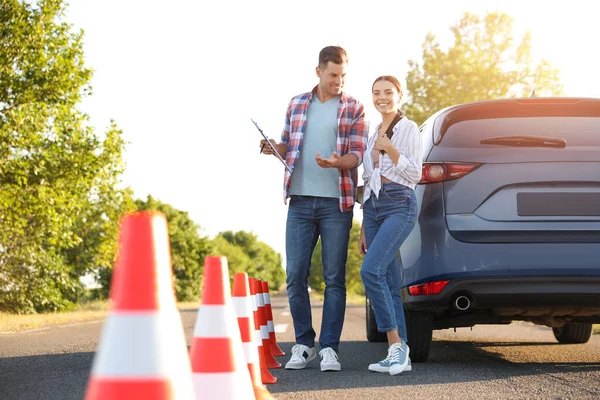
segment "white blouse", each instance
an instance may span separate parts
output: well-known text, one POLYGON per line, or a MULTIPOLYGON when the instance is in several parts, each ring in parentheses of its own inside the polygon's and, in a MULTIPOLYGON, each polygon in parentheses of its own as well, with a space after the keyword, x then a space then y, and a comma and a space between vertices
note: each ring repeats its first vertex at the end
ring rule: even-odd
POLYGON ((422 156, 423 148, 421 136, 416 123, 404 117, 394 126, 391 141, 400 154, 397 164, 393 163, 390 157, 386 154, 383 155, 379 154, 378 168, 374 168, 372 152, 381 124, 378 124, 375 130, 375 134, 369 138, 363 161, 364 170, 363 177, 365 184, 362 203, 363 205, 373 192, 377 198, 381 187, 381 176, 382 176, 392 181, 414 189, 421 179, 422 173, 422 156))

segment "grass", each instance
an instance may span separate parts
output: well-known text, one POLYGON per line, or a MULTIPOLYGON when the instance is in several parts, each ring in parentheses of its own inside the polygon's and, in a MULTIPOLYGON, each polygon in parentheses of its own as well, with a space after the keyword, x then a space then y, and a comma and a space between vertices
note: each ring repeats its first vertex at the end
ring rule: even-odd
MULTIPOLYGON (((24 331, 48 328, 53 326, 80 323, 90 321, 101 320, 106 316, 109 309, 109 300, 99 300, 79 304, 75 310, 66 312, 35 314, 13 314, 0 312, 0 334, 5 333, 23 332, 24 331)), ((176 304, 179 309, 197 309, 201 305, 199 300, 194 302, 180 302, 176 304)))
MULTIPOLYGON (((0 333, 20 332, 30 330, 41 329, 58 325, 78 323, 102 319, 106 316, 109 306, 109 301, 93 301, 78 305, 76 310, 68 312, 24 315, 19 315, 4 313, 0 313, 0 333)), ((365 295, 347 294, 347 305, 365 305, 365 295)), ((178 303, 178 309, 197 309, 201 303, 199 302, 182 302, 178 303)), ((316 299, 323 300, 323 295, 313 291, 310 296, 316 299)), ((600 334, 600 324, 593 326, 593 334, 600 334)))
MULTIPOLYGON (((360 295, 351 293, 347 293, 347 300, 346 298, 347 305, 365 305, 366 298, 364 295, 360 295)), ((324 296, 323 294, 312 291, 310 295, 311 298, 317 299, 322 301, 324 300, 324 296)))
MULTIPOLYGON (((95 301, 80 304, 74 311, 52 313, 34 314, 12 314, 0 312, 0 333, 9 333, 48 328, 53 326, 80 323, 90 321, 100 320, 106 317, 109 307, 109 300, 95 301)), ((197 309, 201 303, 199 302, 182 302, 177 304, 179 309, 197 309)))
POLYGON ((101 319, 105 316, 108 309, 108 301, 93 301, 78 306, 76 310, 67 312, 56 313, 30 314, 20 315, 16 314, 0 313, 0 333, 19 332, 28 330, 39 329, 57 325, 76 323, 101 319))

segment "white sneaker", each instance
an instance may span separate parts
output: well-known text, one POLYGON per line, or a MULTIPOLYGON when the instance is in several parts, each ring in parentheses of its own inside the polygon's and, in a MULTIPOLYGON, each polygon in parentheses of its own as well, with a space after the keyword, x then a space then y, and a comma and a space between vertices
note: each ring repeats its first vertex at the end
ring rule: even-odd
POLYGON ((404 343, 402 344, 398 343, 388 347, 388 354, 386 358, 377 363, 370 364, 368 368, 370 371, 388 373, 391 375, 396 375, 402 372, 412 371, 411 359, 406 355, 409 351, 408 346, 404 343), (404 358, 401 356, 405 355, 404 358))
POLYGON ((337 353, 331 347, 327 347, 323 349, 319 352, 321 359, 321 364, 320 362, 321 371, 341 371, 341 365, 338 358, 337 353))
POLYGON ((285 365, 285 369, 291 369, 295 370, 304 369, 308 363, 316 358, 316 351, 315 347, 309 347, 305 345, 297 344, 292 347, 292 354, 290 359, 285 365))
POLYGON ((392 361, 390 365, 389 374, 392 375, 397 375, 403 372, 406 368, 410 359, 409 356, 410 350, 407 344, 403 341, 402 343, 397 343, 393 344, 390 348, 391 350, 393 347, 392 361))
POLYGON ((408 363, 406 367, 403 372, 408 372, 412 371, 412 365, 410 357, 408 359, 408 363))

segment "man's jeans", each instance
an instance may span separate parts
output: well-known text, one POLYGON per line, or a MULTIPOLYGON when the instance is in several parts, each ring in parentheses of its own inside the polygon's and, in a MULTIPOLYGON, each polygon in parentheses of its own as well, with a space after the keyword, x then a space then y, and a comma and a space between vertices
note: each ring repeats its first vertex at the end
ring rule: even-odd
POLYGON ((319 236, 321 236, 323 272, 324 281, 326 285, 319 342, 320 348, 331 347, 337 352, 344 320, 346 301, 345 275, 349 237, 353 215, 353 211, 340 212, 338 198, 323 198, 307 196, 292 196, 289 204, 286 231, 286 255, 287 289, 290 309, 294 324, 296 343, 314 347, 316 334, 312 326, 312 318, 308 287, 308 279, 312 255, 319 236))
POLYGON ((397 264, 398 250, 414 227, 417 215, 417 207, 415 195, 412 189, 394 182, 384 182, 377 199, 373 193, 363 206, 363 222, 367 251, 361 269, 361 275, 367 296, 371 300, 379 332, 387 332, 397 329, 401 338, 407 343, 406 325, 400 289, 400 279, 397 264))

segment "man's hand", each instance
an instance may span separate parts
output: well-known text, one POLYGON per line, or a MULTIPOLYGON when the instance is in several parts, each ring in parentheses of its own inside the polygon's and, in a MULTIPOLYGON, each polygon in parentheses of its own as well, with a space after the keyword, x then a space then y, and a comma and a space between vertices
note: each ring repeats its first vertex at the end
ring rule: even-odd
POLYGON ((359 248, 359 251, 362 256, 365 256, 367 252, 367 248, 366 239, 364 234, 364 230, 361 229, 361 231, 358 248, 359 248))
MULTIPOLYGON (((260 146, 263 154, 269 155, 273 155, 275 154, 273 150, 267 143, 264 139, 260 141, 260 146)), ((277 145, 274 139, 270 139, 269 142, 276 148, 277 145)))
POLYGON ((316 158, 315 158, 318 165, 323 168, 337 168, 340 164, 341 159, 340 155, 336 152, 333 152, 332 156, 330 158, 326 159, 321 157, 319 153, 316 154, 316 158))

